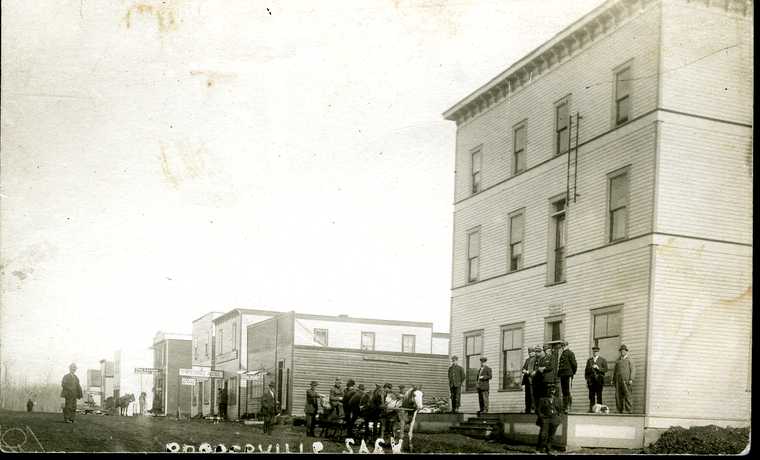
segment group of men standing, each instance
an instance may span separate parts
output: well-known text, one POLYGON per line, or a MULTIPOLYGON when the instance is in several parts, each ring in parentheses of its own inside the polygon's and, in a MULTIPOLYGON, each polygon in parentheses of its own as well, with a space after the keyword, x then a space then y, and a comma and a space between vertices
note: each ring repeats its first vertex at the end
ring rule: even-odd
MULTIPOLYGON (((521 385, 525 395, 525 413, 537 413, 539 400, 544 397, 549 397, 552 389, 558 386, 561 393, 561 403, 560 412, 565 414, 572 408, 572 382, 578 369, 575 353, 569 349, 567 340, 559 340, 536 346, 528 349, 529 355, 522 367, 521 385)), ((635 369, 628 355, 628 348, 624 344, 619 347, 620 358, 615 362, 612 381, 615 391, 617 412, 622 413, 631 413, 632 409, 631 388, 635 374, 635 369)), ((602 405, 602 393, 608 368, 608 362, 599 354, 600 348, 595 345, 592 349, 592 356, 587 359, 584 375, 589 393, 589 412, 593 412, 594 404, 602 405)), ((460 412, 462 386, 467 378, 464 368, 458 364, 458 356, 452 356, 448 374, 452 412, 460 412)), ((478 415, 488 412, 489 389, 493 371, 486 365, 487 357, 481 357, 475 387, 478 393, 479 408, 478 415)))

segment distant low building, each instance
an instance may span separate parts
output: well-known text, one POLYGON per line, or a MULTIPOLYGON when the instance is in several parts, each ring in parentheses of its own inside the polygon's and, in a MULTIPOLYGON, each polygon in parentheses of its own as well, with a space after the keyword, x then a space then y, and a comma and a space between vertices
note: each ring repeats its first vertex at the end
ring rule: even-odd
POLYGON ((183 385, 178 371, 183 368, 188 369, 192 367, 192 335, 188 334, 169 333, 159 331, 154 338, 153 345, 154 360, 153 367, 161 370, 154 375, 152 410, 156 413, 172 416, 176 416, 178 406, 182 415, 189 416, 191 412, 191 404, 192 386, 183 385))

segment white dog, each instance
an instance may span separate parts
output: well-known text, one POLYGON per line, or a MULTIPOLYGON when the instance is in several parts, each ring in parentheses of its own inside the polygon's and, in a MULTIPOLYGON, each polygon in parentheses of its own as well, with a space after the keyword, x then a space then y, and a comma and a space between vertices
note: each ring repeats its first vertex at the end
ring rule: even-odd
POLYGON ((594 404, 592 407, 592 412, 595 413, 609 414, 609 409, 607 405, 599 404, 594 404))

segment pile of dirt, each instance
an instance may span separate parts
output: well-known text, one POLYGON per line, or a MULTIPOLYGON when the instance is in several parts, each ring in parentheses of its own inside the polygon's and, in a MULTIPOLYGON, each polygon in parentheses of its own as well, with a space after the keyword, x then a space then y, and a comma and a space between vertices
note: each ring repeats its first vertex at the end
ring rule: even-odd
POLYGON ((653 454, 739 454, 746 448, 749 442, 749 428, 718 427, 714 425, 687 428, 679 427, 672 427, 665 431, 658 440, 644 449, 643 453, 653 454))

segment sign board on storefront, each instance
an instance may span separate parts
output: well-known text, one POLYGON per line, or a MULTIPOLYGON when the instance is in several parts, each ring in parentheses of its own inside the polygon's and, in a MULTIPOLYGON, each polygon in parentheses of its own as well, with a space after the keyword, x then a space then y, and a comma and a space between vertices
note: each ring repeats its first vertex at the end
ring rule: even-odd
POLYGON ((179 368, 179 375, 183 377, 204 378, 223 378, 223 371, 218 371, 212 370, 208 368, 199 369, 195 369, 179 368))
POLYGON ((161 372, 161 369, 157 368, 135 368, 133 373, 140 374, 148 374, 161 372))
POLYGON ((197 381, 193 378, 183 377, 181 380, 181 385, 194 386, 196 382, 197 381))

